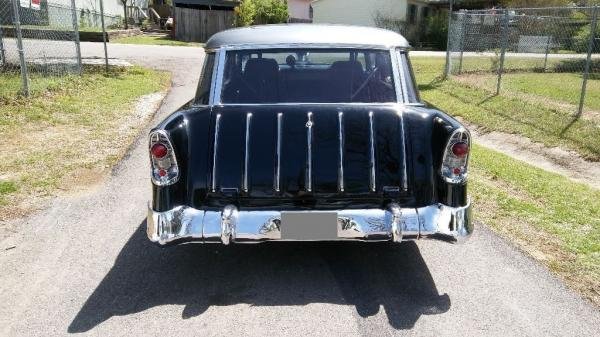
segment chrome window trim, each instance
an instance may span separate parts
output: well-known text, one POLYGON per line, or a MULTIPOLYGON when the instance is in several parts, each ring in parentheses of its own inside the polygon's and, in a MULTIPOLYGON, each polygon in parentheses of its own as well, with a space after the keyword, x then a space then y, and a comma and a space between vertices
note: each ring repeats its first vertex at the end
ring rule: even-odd
POLYGON ((396 97, 396 103, 407 103, 405 92, 400 84, 406 80, 403 76, 403 71, 399 59, 399 51, 407 51, 411 48, 397 47, 386 47, 374 45, 346 44, 335 45, 327 44, 275 44, 271 45, 244 45, 224 46, 216 50, 215 67, 213 74, 213 85, 211 89, 210 106, 252 106, 275 105, 294 105, 307 104, 330 105, 352 104, 353 105, 385 105, 394 104, 394 102, 376 103, 352 102, 324 103, 289 102, 285 103, 223 103, 221 98, 226 54, 229 51, 261 49, 290 49, 294 48, 315 49, 364 49, 386 51, 390 52, 390 58, 392 65, 394 80, 394 86, 396 97))
POLYGON ((294 48, 313 49, 361 49, 384 50, 390 50, 390 48, 397 50, 399 49, 406 50, 410 50, 410 47, 386 46, 381 45, 359 44, 331 44, 309 43, 293 43, 289 44, 247 44, 225 45, 217 49, 229 51, 236 50, 270 49, 290 49, 294 48))
POLYGON ((392 63, 394 85, 396 93, 396 101, 399 103, 405 102, 405 92, 401 86, 401 79, 402 75, 400 71, 398 55, 396 50, 397 49, 393 48, 389 50, 390 54, 390 58, 392 63))
MULTIPOLYGON (((210 54, 214 54, 213 68, 212 73, 211 86, 209 96, 209 105, 214 105, 215 103, 214 99, 215 97, 216 86, 216 82, 218 67, 219 62, 218 55, 217 53, 205 52, 204 62, 207 62, 207 58, 210 54)), ((201 75, 204 76, 204 74, 201 75)))
MULTIPOLYGON (((415 103, 419 104, 422 104, 422 101, 420 93, 418 89, 418 85, 416 81, 416 77, 414 75, 414 71, 412 67, 412 63, 409 56, 408 52, 403 52, 405 53, 400 52, 402 60, 401 61, 406 64, 406 65, 410 72, 408 75, 407 80, 410 80, 413 88, 415 99, 415 103)), ((410 102, 407 102, 407 104, 414 104, 414 103, 410 102)))
POLYGON ((220 104, 221 100, 222 86, 224 71, 226 51, 225 49, 221 49, 217 51, 215 62, 215 71, 216 75, 214 78, 214 91, 212 91, 211 100, 211 105, 215 105, 220 104))
POLYGON ((398 49, 395 52, 395 58, 397 62, 396 67, 396 68, 399 73, 400 78, 401 90, 403 97, 402 103, 409 103, 409 96, 407 90, 406 76, 402 62, 403 62, 401 53, 398 49))

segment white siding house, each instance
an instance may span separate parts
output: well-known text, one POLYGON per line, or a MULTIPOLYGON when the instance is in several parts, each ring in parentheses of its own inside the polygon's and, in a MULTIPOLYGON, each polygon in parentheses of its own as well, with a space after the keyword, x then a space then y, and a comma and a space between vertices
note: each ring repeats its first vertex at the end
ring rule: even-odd
MULTIPOLYGON (((100 27, 100 0, 75 0, 75 5, 77 9, 78 24, 83 28, 88 27, 100 27)), ((63 26, 70 27, 72 22, 70 16, 71 0, 47 0, 47 7, 49 24, 55 27, 59 27, 63 26)), ((104 5, 105 23, 108 26, 121 22, 124 13, 122 4, 120 0, 104 0, 103 7, 104 5)))
POLYGON ((312 0, 287 0, 288 8, 288 13, 289 17, 293 20, 310 21, 311 19, 311 4, 312 0))
POLYGON ((325 23, 346 24, 366 26, 375 26, 374 19, 378 11, 388 15, 404 19, 406 12, 406 4, 407 0, 373 0, 369 1, 361 0, 317 0, 312 2, 313 10, 313 23, 325 23))
MULTIPOLYGON (((103 7, 104 5, 104 11, 106 15, 115 16, 123 16, 123 8, 122 4, 120 0, 104 0, 103 7)), ((93 11, 100 12, 100 0, 75 0, 75 5, 79 10, 83 9, 93 11)), ((70 8, 71 4, 71 0, 48 0, 48 5, 58 5, 70 8)))
POLYGON ((431 13, 430 6, 447 4, 448 0, 343 0, 316 0, 312 2, 314 23, 331 23, 346 24, 368 26, 376 26, 375 19, 379 16, 395 20, 403 21, 413 25, 421 23, 431 13))

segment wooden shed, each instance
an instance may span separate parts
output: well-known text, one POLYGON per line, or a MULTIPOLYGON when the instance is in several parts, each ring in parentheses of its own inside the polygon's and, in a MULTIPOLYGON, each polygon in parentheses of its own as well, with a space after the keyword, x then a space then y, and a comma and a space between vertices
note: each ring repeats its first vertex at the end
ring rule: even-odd
POLYGON ((174 23, 174 35, 177 40, 199 42, 206 42, 213 34, 233 27, 234 23, 234 8, 239 4, 239 0, 173 0, 174 11, 173 15, 174 23))

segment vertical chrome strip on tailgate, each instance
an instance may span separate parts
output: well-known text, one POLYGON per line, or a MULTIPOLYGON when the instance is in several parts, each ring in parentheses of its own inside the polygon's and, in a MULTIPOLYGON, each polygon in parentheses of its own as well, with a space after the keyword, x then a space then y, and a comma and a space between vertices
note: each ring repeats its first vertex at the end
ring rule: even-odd
POLYGON ((407 161, 406 140, 405 135, 404 120, 403 116, 405 111, 401 111, 399 120, 400 120, 401 135, 402 167, 402 178, 401 182, 403 191, 407 191, 408 190, 407 171, 407 161))
POLYGON ((313 131, 312 112, 307 112, 307 121, 306 125, 307 129, 307 153, 306 174, 306 191, 311 193, 312 189, 312 136, 313 131))
POLYGON ((282 131, 282 113, 277 113, 277 132, 276 155, 276 165, 274 181, 274 188, 276 192, 280 192, 280 179, 281 157, 281 153, 282 131))
POLYGON ((217 159, 218 147, 219 129, 221 114, 217 114, 216 116, 215 123, 214 139, 213 146, 213 157, 212 178, 212 184, 211 188, 213 193, 216 192, 216 177, 217 165, 216 167, 217 159))
POLYGON ((244 162, 244 166, 243 181, 242 188, 244 192, 248 192, 248 178, 249 158, 249 154, 250 132, 252 113, 247 113, 246 118, 245 142, 244 162))
POLYGON ((372 193, 376 191, 376 178, 375 155, 375 145, 373 119, 373 111, 369 111, 369 138, 370 154, 369 152, 370 158, 370 189, 372 193))
POLYGON ((343 112, 338 112, 338 129, 339 151, 338 176, 338 190, 342 193, 344 190, 344 167, 343 163, 344 159, 344 133, 343 116, 343 112))

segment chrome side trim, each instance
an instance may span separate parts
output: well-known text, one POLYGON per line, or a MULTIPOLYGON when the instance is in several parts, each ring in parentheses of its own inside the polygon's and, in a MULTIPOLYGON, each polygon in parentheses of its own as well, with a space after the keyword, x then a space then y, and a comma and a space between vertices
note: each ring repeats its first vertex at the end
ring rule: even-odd
POLYGON ((375 145, 373 119, 373 111, 369 111, 369 149, 370 171, 370 188, 371 192, 376 192, 376 177, 375 154, 375 145))
POLYGON ((217 160, 218 148, 219 128, 220 124, 221 114, 217 114, 215 120, 215 128, 213 144, 213 158, 212 177, 211 189, 213 193, 216 192, 216 186, 217 176, 216 178, 217 170, 217 160))
POLYGON ((307 121, 306 125, 307 129, 307 156, 306 161, 307 159, 306 166, 306 191, 311 193, 312 189, 312 147, 313 131, 313 127, 312 112, 307 112, 307 121))
POLYGON ((251 121, 253 114, 251 113, 247 113, 246 118, 245 142, 244 163, 244 168, 243 177, 242 188, 244 192, 248 192, 248 182, 249 158, 250 150, 249 152, 250 140, 250 135, 251 121))
POLYGON ((276 192, 280 192, 280 181, 281 159, 281 154, 282 132, 282 120, 283 114, 278 112, 277 117, 277 129, 276 152, 276 166, 274 178, 274 189, 276 192))
POLYGON ((400 111, 400 117, 399 115, 401 134, 401 143, 402 165, 402 177, 401 182, 403 191, 408 191, 408 183, 407 162, 407 158, 406 139, 404 119, 404 111, 400 111))
MULTIPOLYGON (((393 241, 398 242, 422 238, 442 240, 448 242, 464 243, 474 231, 470 203, 462 207, 451 207, 441 204, 434 204, 419 208, 401 208, 397 203, 389 203, 385 209, 351 209, 337 210, 337 232, 337 240, 393 241)), ((282 240, 281 229, 287 225, 281 222, 283 210, 273 210, 240 211, 234 205, 227 205, 220 211, 216 210, 204 211, 185 206, 180 206, 164 212, 153 211, 149 206, 147 224, 147 235, 150 240, 160 245, 184 242, 221 242, 226 245, 235 242, 259 242, 273 240, 282 240)), ((308 214, 322 211, 299 211, 308 214)))
POLYGON ((344 183, 344 150, 345 146, 344 139, 344 129, 343 116, 343 112, 339 111, 338 114, 338 130, 339 152, 338 175, 338 190, 343 193, 345 188, 344 183))

